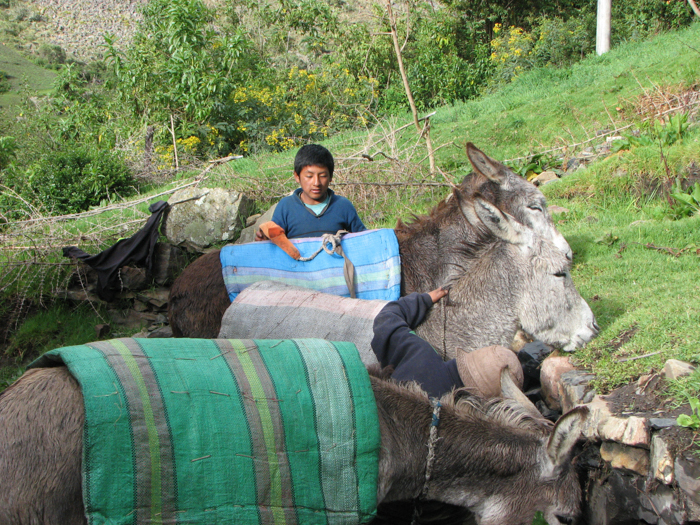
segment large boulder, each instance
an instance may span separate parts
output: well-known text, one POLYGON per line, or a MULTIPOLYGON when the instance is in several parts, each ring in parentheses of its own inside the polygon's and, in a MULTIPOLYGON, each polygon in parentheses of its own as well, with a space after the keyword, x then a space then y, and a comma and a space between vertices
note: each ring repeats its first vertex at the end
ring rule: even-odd
POLYGON ((186 247, 191 250, 200 251, 212 244, 234 240, 240 232, 253 207, 253 202, 244 194, 220 188, 186 188, 173 194, 170 200, 172 207, 167 217, 165 230, 168 241, 172 244, 186 247))

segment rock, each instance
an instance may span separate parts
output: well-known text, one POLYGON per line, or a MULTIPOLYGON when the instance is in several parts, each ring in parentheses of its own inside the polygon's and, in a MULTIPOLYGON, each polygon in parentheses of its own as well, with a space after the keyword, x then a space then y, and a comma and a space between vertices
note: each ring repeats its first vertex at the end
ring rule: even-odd
POLYGON ((242 232, 235 244, 241 244, 250 242, 254 242, 255 238, 255 233, 258 229, 260 225, 272 219, 272 216, 276 207, 275 203, 271 208, 261 215, 259 217, 252 226, 246 227, 242 232))
POLYGON ((579 404, 590 402, 595 395, 595 391, 589 387, 589 383, 595 379, 595 375, 581 370, 572 370, 561 374, 559 381, 560 403, 564 414, 579 404))
POLYGON ((635 472, 643 476, 647 475, 649 467, 649 453, 645 450, 616 443, 604 442, 600 447, 601 456, 603 460, 610 463, 613 468, 635 472))
POLYGON ((568 357, 551 355, 542 362, 540 370, 540 381, 542 388, 543 397, 548 406, 553 409, 561 410, 561 393, 559 389, 559 384, 562 374, 575 369, 571 363, 568 357))
POLYGON ((659 435, 654 435, 651 442, 650 457, 650 463, 651 473, 654 478, 668 485, 673 482, 674 474, 674 459, 669 452, 668 447, 663 437, 659 435))
POLYGON ((678 426, 675 418, 649 418, 649 423, 651 428, 657 430, 674 426, 678 426))
POLYGON ((527 334, 521 330, 517 330, 510 348, 517 353, 524 348, 523 347, 531 342, 531 338, 527 334))
POLYGON ((128 310, 125 312, 121 310, 108 310, 108 314, 112 320, 114 324, 121 326, 127 329, 134 329, 146 326, 153 323, 164 323, 166 320, 165 316, 161 314, 150 312, 137 312, 134 310, 128 310))
POLYGON ((647 418, 633 416, 629 417, 621 417, 613 416, 605 399, 596 395, 588 405, 589 415, 584 423, 583 434, 588 440, 603 440, 631 446, 649 448, 651 436, 647 418))
POLYGON ((98 324, 93 328, 95 328, 96 338, 98 339, 102 339, 107 336, 111 332, 111 328, 109 324, 98 324))
POLYGON ((567 208, 555 205, 550 205, 549 207, 548 205, 548 210, 552 215, 557 214, 562 214, 569 213, 570 210, 567 208))
POLYGON ((188 264, 189 262, 186 252, 182 248, 166 243, 157 243, 154 251, 152 272, 155 283, 159 285, 164 285, 173 282, 176 278, 188 264))
POLYGON ((186 188, 173 194, 170 200, 173 204, 168 214, 165 224, 166 235, 170 244, 186 246, 199 251, 210 245, 235 239, 252 208, 252 203, 244 194, 219 188, 186 188))
POLYGON ((686 523, 682 505, 672 488, 662 485, 655 486, 640 476, 622 471, 614 470, 608 475, 595 481, 588 490, 588 524, 593 525, 620 525, 635 524, 680 525, 686 523))
POLYGON ((663 374, 667 380, 673 380, 689 375, 694 371, 695 367, 685 362, 679 360, 673 359, 668 359, 664 365, 663 374))
POLYGON ((124 266, 118 270, 118 277, 119 289, 123 291, 126 290, 138 291, 143 289, 147 286, 148 282, 145 268, 139 268, 124 266))
POLYGON ((148 310, 149 309, 149 305, 145 302, 138 299, 134 299, 133 309, 138 312, 143 312, 148 310))
POLYGON ((149 338, 168 338, 173 337, 172 328, 169 326, 163 326, 152 331, 146 336, 149 338))
POLYGON ((156 307, 157 308, 162 308, 166 306, 169 299, 170 292, 169 288, 159 287, 161 288, 157 288, 143 291, 138 294, 138 299, 156 307))
POLYGON ((254 225, 256 222, 261 216, 261 214, 256 214, 249 216, 246 220, 246 225, 245 223, 246 228, 254 225))
POLYGON ((582 167, 582 163, 581 159, 576 158, 572 158, 567 161, 566 170, 568 172, 574 171, 582 167))
POLYGON ((559 178, 555 172, 551 171, 544 171, 533 178, 531 182, 537 186, 543 185, 551 182, 559 178))
POLYGON ((688 514, 687 519, 693 522, 700 521, 700 464, 691 457, 686 457, 682 455, 675 459, 674 466, 674 476, 679 488, 685 496, 685 501, 688 514))
POLYGON ((103 301, 95 294, 82 289, 76 290, 57 290, 55 293, 56 297, 61 299, 68 300, 76 302, 82 302, 86 301, 98 304, 108 304, 104 301, 103 301))

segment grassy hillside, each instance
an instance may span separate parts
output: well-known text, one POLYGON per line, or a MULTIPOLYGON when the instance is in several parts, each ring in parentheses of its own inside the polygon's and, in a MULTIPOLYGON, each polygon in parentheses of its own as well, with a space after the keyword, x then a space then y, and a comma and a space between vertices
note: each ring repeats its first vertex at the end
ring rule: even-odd
MULTIPOLYGON (((333 188, 355 202, 364 221, 371 227, 392 227, 398 219, 425 212, 449 191, 449 183, 459 181, 469 170, 463 145, 470 140, 496 159, 509 160, 516 171, 529 163, 532 154, 543 153, 535 163, 541 168, 557 169, 564 177, 542 187, 550 202, 569 210, 554 217, 575 252, 572 276, 580 291, 591 306, 602 329, 598 338, 574 355, 576 362, 597 374, 600 392, 659 370, 668 357, 700 362, 700 233, 700 215, 682 217, 671 196, 675 184, 697 180, 700 163, 700 130, 696 121, 700 80, 700 24, 683 31, 661 35, 649 41, 622 46, 601 57, 591 57, 566 70, 540 69, 523 75, 510 85, 476 100, 438 109, 431 120, 431 132, 440 172, 428 174, 426 149, 405 115, 379 121, 371 131, 337 135, 326 142, 339 161, 333 188), (606 136, 630 136, 631 148, 599 158, 575 170, 569 160, 592 156, 606 143, 606 136), (671 115, 686 115, 689 126, 671 141, 660 123, 655 130, 652 122, 671 115)), ((295 187, 290 173, 294 151, 233 161, 210 172, 204 185, 233 187, 256 196, 261 209, 295 187)), ((678 399, 700 393, 700 374, 672 386, 678 399)))
POLYGON ((8 92, 0 94, 0 108, 10 108, 18 106, 22 101, 21 90, 26 86, 30 93, 43 94, 49 90, 56 75, 55 71, 43 68, 33 63, 9 44, 0 44, 0 70, 8 75, 11 87, 8 92))

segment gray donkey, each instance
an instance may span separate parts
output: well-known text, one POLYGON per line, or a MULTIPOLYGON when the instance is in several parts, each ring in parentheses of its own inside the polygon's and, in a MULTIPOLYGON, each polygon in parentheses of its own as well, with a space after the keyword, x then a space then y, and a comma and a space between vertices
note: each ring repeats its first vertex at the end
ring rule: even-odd
MULTIPOLYGON (((446 359, 454 358, 460 349, 467 352, 495 344, 509 347, 518 328, 545 342, 569 350, 581 347, 599 332, 591 310, 574 286, 570 273, 571 261, 551 239, 520 223, 478 195, 468 201, 455 191, 456 200, 474 233, 470 241, 462 240, 454 247, 462 252, 461 264, 453 263, 447 282, 433 284, 451 286, 450 295, 437 305, 416 332, 432 344, 446 359)), ((316 337, 331 340, 348 340, 355 343, 366 366, 377 362, 369 344, 372 338, 372 322, 385 302, 335 297, 274 282, 259 282, 243 291, 227 310, 222 320, 219 338, 263 338, 316 337)))
MULTIPOLYGON (((406 224, 399 220, 395 230, 402 262, 402 296, 412 292, 427 292, 452 280, 469 262, 470 253, 462 249, 463 243, 473 243, 478 236, 471 223, 466 220, 459 202, 451 195, 439 203, 427 216, 415 217, 413 222, 406 224)), ((474 169, 454 191, 469 200, 477 193, 522 224, 551 241, 570 261, 572 252, 564 237, 557 231, 548 212, 544 195, 532 184, 517 175, 502 164, 490 158, 469 142, 466 148, 468 157, 474 169)), ((220 332, 223 314, 231 304, 224 284, 219 250, 204 255, 187 267, 171 288, 168 306, 169 321, 175 337, 195 337, 214 338, 220 332)))
MULTIPOLYGON (((572 524, 580 514, 581 488, 571 458, 573 448, 580 435, 587 411, 582 406, 563 416, 554 428, 521 404, 503 400, 486 402, 459 392, 445 396, 439 413, 423 391, 413 385, 401 386, 374 373, 371 380, 378 411, 381 440, 376 501, 383 503, 421 498, 466 508, 473 512, 479 525, 529 525, 536 511, 542 511, 550 525, 572 524)), ((65 367, 30 370, 0 396, 0 522, 4 525, 77 525, 86 523, 81 488, 82 433, 84 412, 80 387, 65 367)), ((503 373, 504 390, 515 388, 509 375, 503 373)))

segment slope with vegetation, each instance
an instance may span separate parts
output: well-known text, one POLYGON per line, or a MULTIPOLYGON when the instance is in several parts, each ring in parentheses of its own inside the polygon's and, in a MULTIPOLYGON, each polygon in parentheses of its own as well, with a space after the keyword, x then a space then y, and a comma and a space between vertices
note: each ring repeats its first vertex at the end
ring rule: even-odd
MULTIPOLYGON (((61 66, 49 97, 21 100, 22 119, 4 119, 0 133, 2 248, 3 327, 8 335, 6 359, 29 358, 50 347, 92 340, 101 311, 85 304, 77 312, 57 306, 44 310, 73 267, 60 257, 60 247, 75 243, 94 253, 141 226, 150 196, 162 194, 198 175, 201 161, 242 151, 246 157, 208 171, 203 184, 229 187, 250 193, 262 208, 294 187, 289 172, 295 147, 308 140, 322 140, 339 159, 334 188, 354 201, 369 227, 392 227, 397 218, 425 212, 469 171, 463 147, 467 139, 525 176, 550 168, 564 177, 542 187, 550 202, 569 209, 554 218, 575 251, 573 277, 603 328, 598 338, 574 356, 578 363, 596 373, 601 392, 659 368, 668 357, 700 362, 698 258, 700 135, 697 124, 700 26, 674 30, 691 20, 686 2, 641 0, 617 4, 613 28, 618 40, 612 51, 602 57, 590 56, 593 40, 591 2, 539 2, 539 12, 523 0, 511 11, 494 2, 473 18, 477 3, 466 0, 436 5, 410 4, 399 19, 402 38, 408 75, 420 112, 436 111, 429 124, 439 171, 429 174, 424 146, 404 112, 405 98, 381 10, 353 24, 346 23, 350 10, 315 1, 221 5, 215 13, 197 0, 150 1, 129 46, 106 48, 107 63, 72 62, 61 66), (21 323, 28 308, 42 310, 34 320, 21 323), (138 199, 121 200, 135 192, 138 199)), ((700 374, 672 385, 678 399, 700 393, 700 374)), ((4 368, 6 382, 18 373, 17 364, 4 368)))

